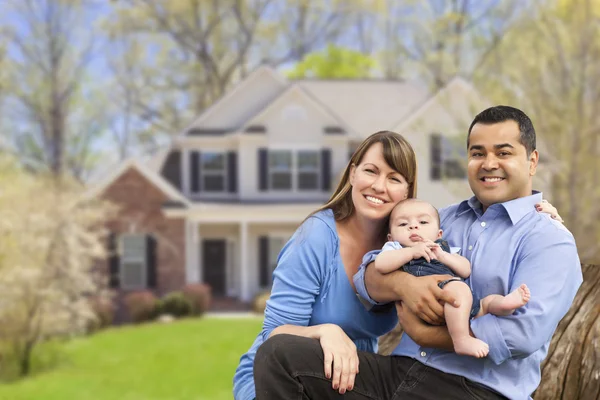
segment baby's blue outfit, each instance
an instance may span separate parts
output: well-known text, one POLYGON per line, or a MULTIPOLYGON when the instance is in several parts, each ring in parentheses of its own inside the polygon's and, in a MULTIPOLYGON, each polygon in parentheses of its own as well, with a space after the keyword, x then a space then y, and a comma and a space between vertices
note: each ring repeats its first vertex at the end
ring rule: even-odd
POLYGON ((253 364, 257 349, 269 336, 273 329, 282 325, 311 326, 328 323, 335 324, 342 328, 356 345, 358 350, 377 352, 377 338, 393 329, 397 323, 396 309, 390 306, 383 311, 375 313, 367 311, 350 284, 339 251, 339 239, 332 210, 327 209, 311 216, 301 225, 281 251, 278 258, 277 267, 273 274, 273 285, 270 297, 266 305, 263 328, 247 353, 242 356, 233 380, 233 391, 235 400, 249 400, 255 398, 255 388, 253 378, 253 364))
MULTIPOLYGON (((460 277, 449 267, 438 260, 434 259, 428 261, 423 257, 410 261, 401 267, 402 270, 416 277, 435 275, 443 275, 445 274, 453 276, 454 278, 439 282, 438 285, 442 290, 446 284, 455 281, 461 281, 467 283, 460 277)), ((360 268, 366 268, 367 265, 374 261, 378 254, 382 252, 402 249, 403 247, 398 241, 387 241, 381 250, 376 250, 368 252, 363 258, 360 268)), ((480 299, 476 298, 472 291, 473 298, 469 318, 472 319, 478 314, 481 308, 480 303, 480 299)), ((446 253, 459 253, 460 248, 451 248, 445 240, 439 239, 435 241, 446 253)))

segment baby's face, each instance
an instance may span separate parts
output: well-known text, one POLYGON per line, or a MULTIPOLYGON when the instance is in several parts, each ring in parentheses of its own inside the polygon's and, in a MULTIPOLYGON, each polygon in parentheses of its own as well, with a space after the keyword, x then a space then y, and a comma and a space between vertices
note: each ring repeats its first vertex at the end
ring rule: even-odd
POLYGON ((399 243, 404 247, 411 247, 425 240, 435 241, 441 237, 442 232, 439 228, 438 220, 436 211, 430 204, 419 201, 408 201, 400 204, 393 209, 390 219, 390 232, 388 239, 399 243))

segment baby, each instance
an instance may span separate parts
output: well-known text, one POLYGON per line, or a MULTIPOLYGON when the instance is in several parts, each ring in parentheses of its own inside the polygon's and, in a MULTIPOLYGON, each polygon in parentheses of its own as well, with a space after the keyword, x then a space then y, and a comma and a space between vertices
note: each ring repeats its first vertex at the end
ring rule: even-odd
POLYGON ((442 234, 438 211, 427 202, 415 199, 409 199, 397 204, 390 217, 388 241, 375 259, 374 267, 381 273, 389 273, 400 268, 415 276, 422 276, 440 274, 449 274, 457 277, 439 283, 440 288, 449 291, 460 303, 459 308, 446 303, 444 309, 446 324, 453 341, 454 349, 457 354, 468 355, 480 358, 486 356, 490 350, 488 344, 469 335, 469 320, 488 313, 500 316, 510 315, 518 308, 523 306, 531 299, 528 287, 524 284, 506 296, 496 294, 487 296, 480 301, 475 301, 470 288, 464 281, 471 273, 470 261, 458 254, 453 254, 445 241, 441 240, 442 234))

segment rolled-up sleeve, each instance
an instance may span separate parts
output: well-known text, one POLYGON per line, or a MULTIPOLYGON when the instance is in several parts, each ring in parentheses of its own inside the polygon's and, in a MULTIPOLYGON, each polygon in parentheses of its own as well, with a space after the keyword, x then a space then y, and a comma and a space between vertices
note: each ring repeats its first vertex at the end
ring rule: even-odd
POLYGON ((362 262, 357 273, 353 275, 353 280, 359 299, 364 306, 368 310, 373 310, 382 306, 386 306, 390 303, 381 303, 376 301, 370 297, 366 288, 365 277, 366 269, 370 263, 374 261, 378 254, 382 252, 382 250, 372 250, 364 255, 362 262))
POLYGON ((488 343, 490 350, 489 357, 497 366, 509 358, 522 358, 527 357, 539 349, 550 340, 559 322, 568 311, 582 281, 581 267, 574 239, 568 231, 557 229, 550 239, 546 235, 543 244, 539 242, 540 237, 530 236, 522 248, 529 249, 518 255, 517 266, 509 289, 510 293, 524 283, 530 288, 531 298, 527 305, 520 308, 510 316, 496 316, 488 314, 471 321, 471 328, 476 337, 488 343))

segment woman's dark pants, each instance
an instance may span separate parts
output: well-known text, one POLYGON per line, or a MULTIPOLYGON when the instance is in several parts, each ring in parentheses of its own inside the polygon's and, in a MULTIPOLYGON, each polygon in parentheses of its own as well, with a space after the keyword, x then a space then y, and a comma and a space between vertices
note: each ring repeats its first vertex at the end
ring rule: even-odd
POLYGON ((366 352, 359 352, 359 372, 356 376, 354 388, 342 395, 332 388, 331 380, 324 376, 324 358, 320 343, 316 340, 293 335, 280 334, 268 339, 259 349, 256 355, 254 366, 254 376, 256 387, 256 400, 282 399, 289 400, 354 399, 358 400, 375 399, 379 400, 422 399, 438 400, 503 399, 504 397, 482 386, 457 375, 448 374, 427 366, 409 357, 391 356, 383 356, 366 352))

